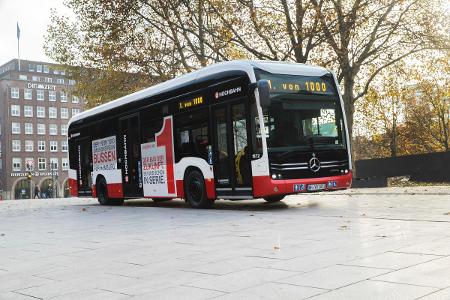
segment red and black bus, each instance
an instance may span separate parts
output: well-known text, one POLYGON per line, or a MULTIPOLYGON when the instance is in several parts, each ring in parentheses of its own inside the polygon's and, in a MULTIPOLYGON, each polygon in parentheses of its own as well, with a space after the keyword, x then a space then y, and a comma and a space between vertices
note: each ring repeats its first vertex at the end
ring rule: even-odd
POLYGON ((104 104, 74 116, 69 123, 70 190, 73 196, 96 196, 101 204, 123 203, 123 199, 150 198, 157 200, 183 198, 194 208, 210 207, 216 199, 244 199, 263 198, 270 202, 280 201, 285 195, 308 192, 350 188, 352 179, 350 147, 342 98, 334 74, 323 68, 301 64, 259 61, 233 61, 215 64, 104 104))

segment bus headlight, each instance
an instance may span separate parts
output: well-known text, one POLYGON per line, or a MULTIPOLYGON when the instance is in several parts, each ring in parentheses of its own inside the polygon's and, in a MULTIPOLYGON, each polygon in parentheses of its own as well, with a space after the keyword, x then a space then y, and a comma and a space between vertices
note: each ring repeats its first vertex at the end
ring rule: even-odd
POLYGON ((271 178, 272 176, 272 179, 276 179, 277 178, 276 174, 272 174, 271 178))

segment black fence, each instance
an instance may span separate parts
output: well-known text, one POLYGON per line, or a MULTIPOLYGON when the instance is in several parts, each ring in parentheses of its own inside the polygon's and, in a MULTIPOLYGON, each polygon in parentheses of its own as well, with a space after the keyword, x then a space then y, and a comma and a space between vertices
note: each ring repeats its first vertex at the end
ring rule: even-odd
POLYGON ((450 152, 442 152, 438 153, 431 153, 427 154, 403 156, 399 157, 356 161, 356 167, 357 177, 354 183, 354 187, 364 187, 387 186, 387 177, 405 176, 409 176, 411 180, 415 181, 434 182, 450 182, 450 152))

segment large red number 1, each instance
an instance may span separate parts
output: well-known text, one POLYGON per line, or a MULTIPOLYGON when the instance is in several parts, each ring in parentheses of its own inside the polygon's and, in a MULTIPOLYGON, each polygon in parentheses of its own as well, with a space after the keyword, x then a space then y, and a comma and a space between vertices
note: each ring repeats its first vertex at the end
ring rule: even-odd
POLYGON ((157 146, 161 146, 165 147, 166 157, 167 182, 168 194, 175 194, 174 166, 173 143, 173 132, 172 128, 173 128, 172 116, 164 117, 162 130, 155 135, 156 141, 157 146))

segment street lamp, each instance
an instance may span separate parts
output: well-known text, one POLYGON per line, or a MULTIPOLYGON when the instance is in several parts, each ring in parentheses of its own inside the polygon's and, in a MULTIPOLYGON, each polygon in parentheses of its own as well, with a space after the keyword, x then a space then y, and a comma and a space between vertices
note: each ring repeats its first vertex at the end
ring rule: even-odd
POLYGON ((55 172, 58 171, 58 163, 56 163, 52 161, 50 161, 50 172, 52 176, 52 182, 51 189, 52 193, 51 194, 52 198, 55 198, 55 180, 58 180, 58 173, 55 172))
POLYGON ((27 175, 27 179, 29 184, 29 188, 30 198, 31 199, 33 198, 32 183, 32 176, 31 169, 32 171, 32 166, 31 162, 27 161, 26 164, 27 175))

